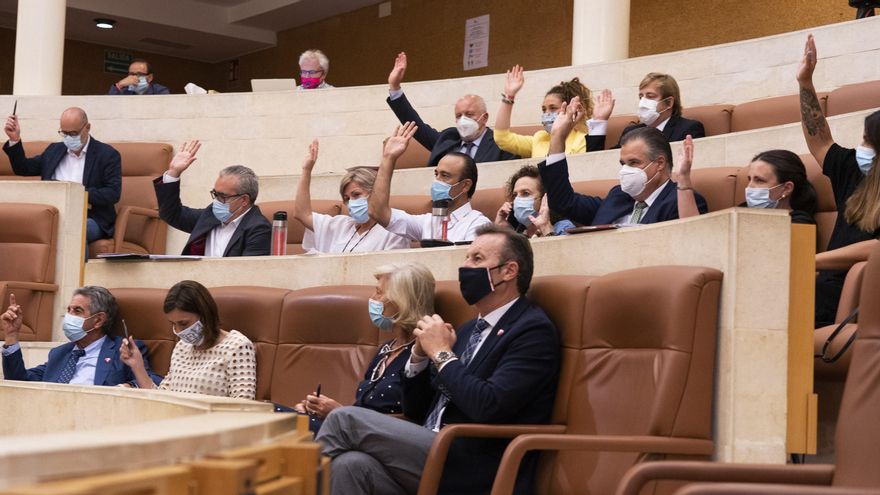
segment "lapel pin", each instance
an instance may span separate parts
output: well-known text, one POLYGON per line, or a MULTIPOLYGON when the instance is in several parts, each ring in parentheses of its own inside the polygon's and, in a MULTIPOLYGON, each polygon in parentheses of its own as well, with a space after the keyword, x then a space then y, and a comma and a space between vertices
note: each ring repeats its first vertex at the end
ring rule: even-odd
POLYGON ((496 334, 496 335, 500 337, 501 336, 504 334, 504 330, 503 329, 499 329, 496 334))
POLYGON ((107 357, 103 360, 107 363, 110 363, 111 362, 111 358, 109 357, 107 357))

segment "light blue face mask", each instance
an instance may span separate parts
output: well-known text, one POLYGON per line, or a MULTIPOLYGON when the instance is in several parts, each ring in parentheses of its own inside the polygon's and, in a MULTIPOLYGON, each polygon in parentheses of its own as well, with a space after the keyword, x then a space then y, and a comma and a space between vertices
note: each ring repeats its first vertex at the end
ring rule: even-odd
POLYGON ((513 208, 514 216, 519 223, 527 227, 532 224, 528 217, 531 216, 536 216, 536 212, 534 208, 535 199, 531 197, 516 197, 513 202, 513 208))
POLYGON ((875 151, 872 149, 861 145, 856 148, 856 160, 861 171, 864 175, 868 175, 872 167, 873 161, 876 155, 875 151))
POLYGON ((452 201, 461 195, 464 191, 455 196, 455 198, 450 196, 450 189, 461 182, 461 181, 451 185, 436 179, 432 183, 431 191, 432 201, 448 200, 452 201))
POLYGON ((97 315, 97 313, 86 318, 73 315, 68 313, 64 315, 62 326, 63 331, 67 338, 72 342, 76 342, 85 337, 88 333, 94 329, 87 331, 83 329, 84 323, 87 320, 97 315))
POLYGON ((232 214, 229 207, 228 203, 223 203, 215 199, 212 204, 212 211, 214 215, 221 223, 225 223, 231 218, 232 214))
POLYGON ((137 85, 128 85, 128 89, 136 93, 141 95, 145 93, 149 85, 146 76, 139 76, 137 85))
POLYGON ((70 152, 78 152, 83 146, 80 136, 69 136, 65 135, 62 139, 63 142, 70 152))
POLYGON ((780 184, 770 188, 755 188, 747 187, 745 190, 746 201, 749 208, 763 208, 770 209, 778 207, 779 200, 773 200, 769 198, 770 190, 774 189, 784 184, 780 184))
POLYGON ((366 196, 361 198, 349 200, 348 204, 349 216, 358 224, 364 224, 369 220, 368 209, 368 200, 366 196))
POLYGON ((371 298, 368 302, 368 308, 371 321, 379 329, 386 332, 391 331, 393 324, 393 318, 384 315, 384 302, 377 300, 371 298))
POLYGON ((556 119, 558 114, 557 112, 546 112, 541 115, 541 122, 546 132, 549 133, 551 132, 552 126, 556 119))

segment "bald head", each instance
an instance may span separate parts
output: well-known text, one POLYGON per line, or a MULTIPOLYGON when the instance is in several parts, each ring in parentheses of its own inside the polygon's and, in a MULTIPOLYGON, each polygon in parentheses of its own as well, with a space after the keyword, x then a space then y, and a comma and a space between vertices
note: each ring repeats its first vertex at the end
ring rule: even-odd
POLYGON ((60 121, 59 130, 67 136, 72 138, 78 136, 80 144, 80 148, 70 148, 73 153, 79 154, 82 147, 88 142, 89 136, 90 126, 87 115, 83 109, 76 107, 72 107, 67 109, 62 113, 60 121))
POLYGON ((63 112, 61 116, 61 120, 62 128, 64 128, 65 121, 72 124, 77 124, 80 128, 88 123, 88 118, 86 112, 82 109, 78 107, 70 107, 63 112))

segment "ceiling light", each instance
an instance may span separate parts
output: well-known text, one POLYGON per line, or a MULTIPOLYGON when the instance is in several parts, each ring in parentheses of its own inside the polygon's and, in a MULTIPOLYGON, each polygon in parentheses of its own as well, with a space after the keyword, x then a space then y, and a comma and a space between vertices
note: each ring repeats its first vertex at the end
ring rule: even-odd
POLYGON ((97 18, 93 20, 96 24, 96 27, 103 29, 112 29, 116 23, 116 21, 111 19, 103 18, 97 18))

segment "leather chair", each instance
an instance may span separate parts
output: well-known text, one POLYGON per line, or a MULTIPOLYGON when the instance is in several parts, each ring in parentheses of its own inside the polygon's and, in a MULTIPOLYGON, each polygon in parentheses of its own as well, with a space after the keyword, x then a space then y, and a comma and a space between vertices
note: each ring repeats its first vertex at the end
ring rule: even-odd
MULTIPOLYGON (((736 105, 733 110, 730 128, 730 132, 737 132, 799 122, 801 118, 800 109, 800 96, 795 94, 784 96, 762 99, 736 105)), ((817 93, 824 113, 826 109, 827 93, 817 93)))
POLYGON ((880 408, 880 308, 876 301, 880 289, 880 246, 872 252, 865 268, 860 300, 859 334, 850 351, 852 355, 842 400, 835 438, 835 463, 824 465, 757 465, 696 462, 665 462, 649 463, 637 466, 628 472, 618 491, 618 495, 634 495, 640 493, 645 483, 660 479, 728 483, 758 483, 749 491, 739 491, 735 493, 775 493, 798 494, 806 493, 843 494, 858 489, 872 489, 876 492, 880 484, 880 472, 877 468, 876 456, 880 442, 880 428, 877 421, 877 412, 880 408), (763 484, 777 485, 771 489, 763 484))
POLYGON ((853 84, 843 86, 832 91, 828 94, 827 103, 826 116, 833 116, 868 109, 880 107, 880 81, 870 81, 866 82, 853 84))
MULTIPOLYGON (((58 211, 54 206, 25 203, 8 203, 3 205, 4 216, 0 233, 0 307, 7 308, 10 292, 15 294, 17 304, 21 305, 24 311, 22 327, 19 336, 21 341, 52 341, 52 328, 56 322, 52 310, 58 287, 55 282, 55 265, 58 246, 58 211)), ((75 256, 82 256, 79 248, 74 246, 75 256)))
POLYGON ((689 119, 700 121, 703 125, 707 136, 714 136, 731 132, 731 118, 734 105, 720 104, 718 105, 711 105, 685 108, 682 112, 682 116, 689 119))
POLYGON ((575 192, 586 195, 595 196, 602 198, 606 197, 610 189, 619 184, 618 179, 605 179, 601 180, 596 180, 573 182, 572 187, 575 192))
MULTIPOLYGON (((303 238, 305 234, 305 226, 293 217, 295 209, 293 200, 283 200, 281 201, 273 201, 263 202, 258 204, 263 215, 271 223, 276 212, 283 211, 287 213, 288 219, 287 254, 291 255, 296 254, 301 254, 305 252, 302 246, 303 238)), ((347 211, 344 204, 338 200, 315 200, 313 199, 311 203, 314 212, 330 215, 336 215, 347 211)))
POLYGON ((737 190, 737 174, 740 169, 736 167, 713 167, 709 168, 701 168, 692 170, 692 180, 694 189, 704 197, 707 203, 709 212, 717 211, 736 206, 737 190))
MULTIPOLYGON (((5 180, 40 180, 40 176, 19 176, 15 175, 11 167, 10 161, 5 153, 0 153, 0 179, 5 180)), ((51 143, 50 141, 30 141, 24 140, 23 144, 25 155, 29 157, 42 153, 51 143)))
POLYGON ((119 321, 115 324, 114 335, 124 335, 121 322, 123 318, 128 329, 129 336, 141 341, 148 347, 150 365, 154 372, 164 377, 169 369, 172 352, 178 339, 173 333, 171 326, 164 313, 163 306, 168 290, 157 288, 116 288, 110 290, 116 299, 119 307, 119 321))
POLYGON ((606 135, 605 148, 606 150, 615 148, 619 142, 624 129, 631 125, 637 124, 639 120, 637 115, 619 115, 617 116, 611 116, 609 119, 606 135))
POLYGON ((430 156, 430 151, 413 139, 411 140, 403 154, 398 159, 395 165, 395 169, 423 168, 427 166, 430 156))
POLYGON ((457 329, 467 322, 477 317, 478 312, 474 306, 468 305, 462 296, 460 290, 460 283, 456 280, 435 281, 435 299, 434 301, 435 313, 442 315, 443 319, 457 329))
POLYGON ((494 221, 498 211, 507 199, 503 186, 498 188, 482 189, 477 190, 471 199, 472 207, 480 212, 492 221, 494 221))

